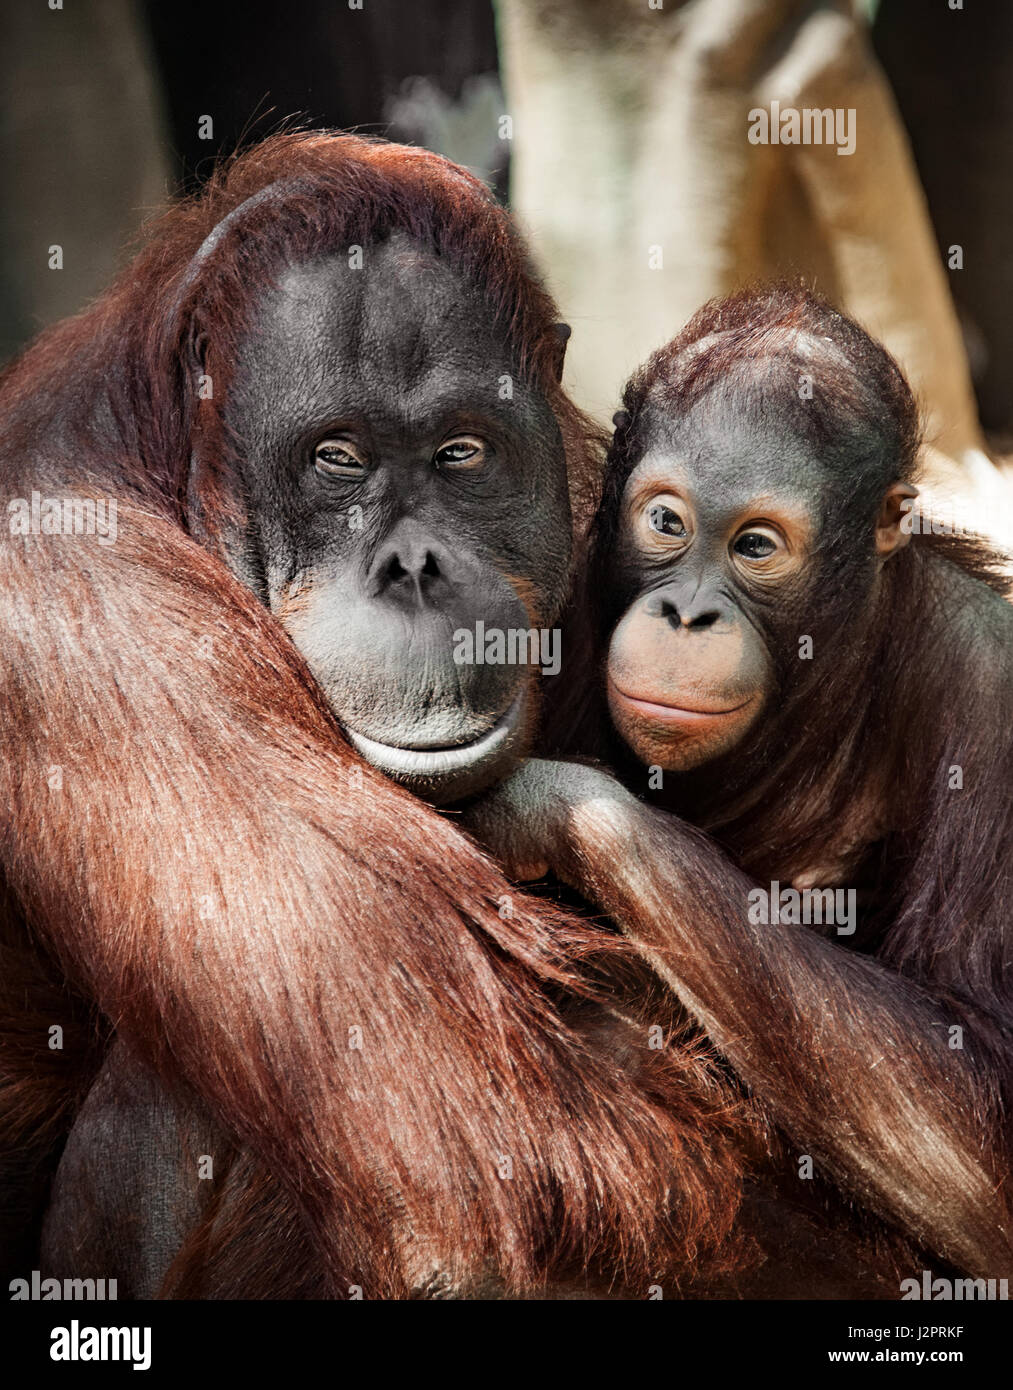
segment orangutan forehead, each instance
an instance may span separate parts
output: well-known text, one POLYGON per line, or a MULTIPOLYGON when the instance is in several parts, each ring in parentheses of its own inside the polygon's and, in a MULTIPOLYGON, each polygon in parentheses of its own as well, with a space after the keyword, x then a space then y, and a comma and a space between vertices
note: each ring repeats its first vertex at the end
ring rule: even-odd
POLYGON ((464 380, 481 379, 492 395, 502 374, 514 372, 514 355, 505 333, 492 319, 478 289, 427 248, 400 234, 364 247, 359 258, 344 251, 287 267, 262 300, 254 332, 240 349, 240 371, 267 371, 271 364, 295 380, 301 392, 314 383, 351 377, 411 390, 434 371, 455 372, 464 380))
POLYGON ((754 339, 741 328, 715 331, 689 343, 673 358, 668 372, 660 373, 657 385, 663 391, 668 376, 678 376, 701 360, 713 356, 723 369, 727 359, 731 358, 737 377, 741 373, 748 375, 751 367, 765 367, 779 360, 794 363, 800 359, 809 362, 832 359, 835 371, 842 367, 854 375, 855 365, 834 338, 794 325, 782 323, 764 328, 754 339))
POLYGON ((763 496, 774 497, 807 516, 818 511, 827 480, 822 465, 800 435, 788 432, 774 420, 755 422, 735 415, 726 417, 710 412, 692 412, 683 421, 661 421, 648 432, 649 446, 631 473, 624 490, 627 501, 634 505, 652 492, 667 488, 709 503, 715 510, 739 510, 763 496))

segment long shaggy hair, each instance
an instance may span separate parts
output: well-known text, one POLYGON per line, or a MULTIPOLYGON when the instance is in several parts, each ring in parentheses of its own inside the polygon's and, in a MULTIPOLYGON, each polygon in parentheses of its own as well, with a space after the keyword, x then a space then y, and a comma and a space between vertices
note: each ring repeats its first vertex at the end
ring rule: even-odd
MULTIPOLYGON (((46 332, 0 379, 0 466, 8 496, 98 495, 118 501, 116 544, 80 536, 6 536, 0 546, 4 657, 0 688, 0 861, 20 919, 60 969, 178 1101, 198 1103, 287 1190, 331 1292, 361 1283, 368 1296, 405 1295, 439 1277, 456 1288, 492 1273, 513 1289, 535 1286, 559 1267, 636 1280, 698 1267, 725 1247, 737 1202, 739 1167, 727 1094, 718 1095, 705 1056, 675 1047, 657 1061, 647 1054, 637 1075, 568 1022, 557 1000, 589 992, 582 961, 624 951, 615 937, 519 893, 453 824, 359 762, 284 630, 220 561, 213 524, 199 545, 189 533, 187 479, 195 450, 203 461, 201 506, 209 517, 243 507, 242 482, 228 470, 219 417, 233 355, 262 289, 286 263, 404 229, 473 279, 516 346, 519 367, 548 395, 562 427, 578 507, 590 490, 596 462, 583 419, 556 385, 555 307, 534 278, 508 218, 474 178, 433 154, 374 141, 314 134, 275 137, 224 166, 201 196, 171 209, 109 293, 81 315, 46 332), (195 372, 213 376, 214 399, 198 399, 195 372)), ((23 1070, 0 1087, 0 1141, 7 1152, 37 1141, 54 1097, 48 1085, 28 1104, 23 1070)), ((18 1029, 30 1004, 21 992, 3 1006, 18 1029)))

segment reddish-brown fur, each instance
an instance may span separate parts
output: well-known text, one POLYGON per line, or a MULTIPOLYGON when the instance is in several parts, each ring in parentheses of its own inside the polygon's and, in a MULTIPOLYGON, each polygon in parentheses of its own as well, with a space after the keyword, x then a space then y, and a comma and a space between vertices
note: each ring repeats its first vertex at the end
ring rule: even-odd
MULTIPOLYGON (((471 177, 430 154, 347 137, 279 136, 225 167, 202 197, 172 209, 115 287, 84 314, 47 332, 0 379, 3 484, 8 497, 87 495, 118 499, 118 539, 6 535, 0 545, 3 632, 0 853, 16 908, 15 950, 27 949, 27 932, 178 1098, 197 1101, 287 1187, 331 1291, 359 1282, 369 1295, 404 1295, 443 1271, 457 1287, 491 1272, 524 1289, 557 1269, 597 1267, 632 1280, 695 1264, 724 1242, 735 1207, 738 1171, 702 1059, 675 1051, 639 1080, 565 1021, 550 991, 585 991, 577 961, 618 947, 611 937, 517 892, 453 824, 358 762, 285 632, 214 554, 217 521, 243 505, 234 465, 238 442, 222 438, 220 411, 234 354, 258 294, 285 260, 368 241, 379 228, 400 226, 476 279, 558 413, 577 499, 587 497, 594 471, 582 420, 554 383, 553 304, 534 281, 505 215, 471 177), (241 231, 187 279, 193 254, 228 211, 277 179, 302 181, 281 200, 248 212, 241 231), (188 536, 186 481, 192 451, 198 456, 204 543, 188 536), (197 402, 191 374, 199 360, 214 379, 214 399, 197 402), (363 1050, 349 1049, 349 1028, 363 1028, 363 1050), (498 1176, 499 1155, 513 1158, 513 1178, 498 1176), (513 894, 513 916, 497 911, 504 893, 513 894)), ((20 989, 5 1004, 7 1027, 33 1026, 39 1066, 35 1102, 31 1055, 7 1051, 0 1114, 5 1151, 37 1143, 56 1102, 43 1071, 51 1009, 20 989)))
POLYGON ((887 560, 873 586, 868 577, 874 521, 888 482, 913 477, 919 437, 916 407, 898 366, 859 328, 798 286, 753 290, 706 306, 629 384, 608 465, 582 610, 597 639, 567 645, 583 668, 565 672, 559 746, 624 764, 636 791, 647 781, 609 733, 600 699, 601 668, 615 614, 607 611, 610 566, 625 481, 643 453, 644 406, 650 392, 676 417, 720 382, 755 398, 787 431, 800 431, 827 468, 840 467, 854 490, 825 522, 813 561, 814 587, 799 627, 780 634, 789 656, 770 713, 739 747, 647 796, 709 832, 711 839, 643 806, 631 831, 646 870, 626 876, 621 844, 608 856, 602 835, 588 848, 578 886, 642 942, 656 969, 691 1006, 770 1115, 843 1186, 932 1252, 977 1275, 1006 1276, 1012 1265, 1013 966, 1009 910, 1013 887, 1013 613, 1002 599, 1001 558, 973 539, 921 534, 887 560), (751 926, 745 908, 752 883, 782 883, 829 863, 818 885, 855 884, 863 895, 855 941, 828 939, 805 927, 751 926), (883 476, 862 468, 862 451, 880 431, 883 476), (795 390, 801 369, 817 372, 817 395, 803 404, 795 390), (814 660, 800 663, 793 650, 800 630, 812 635, 814 660), (843 828, 857 851, 837 877, 843 828), (799 332, 815 347, 803 360, 796 357, 799 332))

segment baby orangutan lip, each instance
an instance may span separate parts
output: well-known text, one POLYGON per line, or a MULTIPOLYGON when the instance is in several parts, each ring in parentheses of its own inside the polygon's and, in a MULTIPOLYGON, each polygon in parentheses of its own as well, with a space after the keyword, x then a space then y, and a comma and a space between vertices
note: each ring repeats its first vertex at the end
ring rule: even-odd
POLYGON ((659 722, 682 723, 720 718, 739 712, 749 704, 754 697, 749 697, 736 706, 720 709, 707 709, 665 704, 647 700, 628 694, 617 686, 610 677, 609 684, 611 693, 614 699, 632 712, 659 722))

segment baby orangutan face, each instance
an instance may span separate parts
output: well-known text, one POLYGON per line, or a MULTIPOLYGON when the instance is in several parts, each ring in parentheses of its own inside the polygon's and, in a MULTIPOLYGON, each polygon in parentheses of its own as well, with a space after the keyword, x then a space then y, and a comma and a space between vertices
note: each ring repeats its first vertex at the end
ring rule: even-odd
MULTIPOLYGON (((755 729, 777 692, 777 654, 795 645, 818 593, 818 555, 834 497, 820 462, 805 441, 771 425, 758 431, 755 418, 747 422, 722 409, 716 392, 676 423, 656 410, 649 415, 645 450, 626 483, 609 579, 623 612, 610 639, 607 660, 607 698, 613 725, 642 763, 678 773, 692 770, 732 751, 755 729)), ((855 548, 883 556, 907 538, 899 532, 899 497, 912 489, 889 492, 874 535, 855 548)))

